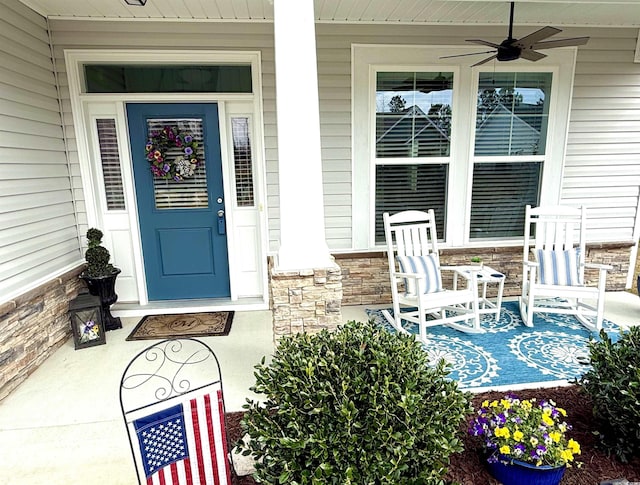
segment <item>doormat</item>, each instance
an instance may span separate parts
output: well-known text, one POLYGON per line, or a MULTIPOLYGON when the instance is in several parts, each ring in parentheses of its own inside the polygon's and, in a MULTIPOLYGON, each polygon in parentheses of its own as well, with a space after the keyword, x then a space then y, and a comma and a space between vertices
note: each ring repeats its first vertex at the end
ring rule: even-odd
MULTIPOLYGON (((499 321, 495 321, 494 315, 482 315, 481 327, 486 331, 482 334, 464 333, 442 325, 427 328, 428 345, 422 345, 433 363, 443 357, 451 366, 449 377, 457 381, 462 389, 472 391, 504 390, 565 385, 580 377, 590 368, 588 343, 590 339, 598 340, 599 336, 583 327, 574 316, 543 313, 534 313, 534 327, 526 327, 521 321, 518 302, 503 302, 499 321)), ((368 316, 376 323, 390 332, 397 332, 379 310, 366 309, 368 316)), ((624 328, 604 319, 603 328, 613 341, 617 341, 624 328)), ((412 334, 418 334, 417 325, 404 327, 412 334)))
POLYGON ((234 311, 226 312, 192 313, 186 314, 145 316, 126 339, 127 341, 138 340, 161 339, 180 337, 226 336, 230 332, 234 311))

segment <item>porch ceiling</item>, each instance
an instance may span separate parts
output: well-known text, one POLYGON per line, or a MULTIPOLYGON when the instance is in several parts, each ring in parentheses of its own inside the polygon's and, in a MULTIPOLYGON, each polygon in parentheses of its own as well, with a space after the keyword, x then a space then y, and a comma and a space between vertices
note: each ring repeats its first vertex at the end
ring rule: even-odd
MULTIPOLYGON (((39 13, 50 18, 98 19, 184 20, 239 21, 253 21, 268 22, 273 20, 273 0, 148 0, 145 7, 130 7, 122 0, 19 0, 39 13)), ((490 0, 314 0, 317 22, 336 23, 370 23, 443 24, 506 25, 508 18, 508 2, 490 0)), ((517 0, 515 19, 516 25, 528 25, 634 27, 640 26, 640 2, 636 0, 517 0)))

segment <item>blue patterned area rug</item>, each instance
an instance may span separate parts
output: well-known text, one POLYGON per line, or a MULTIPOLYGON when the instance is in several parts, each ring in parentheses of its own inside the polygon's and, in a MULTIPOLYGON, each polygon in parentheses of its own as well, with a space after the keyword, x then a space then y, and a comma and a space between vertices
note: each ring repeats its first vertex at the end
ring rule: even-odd
MULTIPOLYGON (((588 343, 590 338, 599 339, 598 335, 591 332, 581 325, 575 317, 568 315, 534 314, 534 327, 526 327, 521 320, 517 301, 503 302, 500 320, 496 322, 494 315, 483 315, 481 325, 486 333, 478 334, 467 334, 442 325, 427 328, 428 345, 424 348, 434 363, 442 357, 451 364, 451 378, 459 381, 461 388, 469 391, 510 390, 564 385, 583 375, 589 368, 589 356, 588 343)), ((382 314, 382 310, 366 309, 368 317, 392 333, 396 331, 382 314)), ((605 319, 603 327, 613 341, 618 340, 621 327, 605 319)), ((418 334, 417 324, 404 326, 413 334, 418 334)))

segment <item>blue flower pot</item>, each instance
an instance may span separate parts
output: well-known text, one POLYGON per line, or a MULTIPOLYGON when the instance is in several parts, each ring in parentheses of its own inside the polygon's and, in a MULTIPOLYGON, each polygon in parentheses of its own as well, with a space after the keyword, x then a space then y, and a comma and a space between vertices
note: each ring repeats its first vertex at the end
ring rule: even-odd
POLYGON ((504 485, 558 485, 563 477, 566 468, 565 466, 555 467, 544 465, 540 466, 504 457, 499 458, 509 462, 508 465, 499 461, 492 463, 487 462, 487 467, 492 476, 498 480, 504 485))

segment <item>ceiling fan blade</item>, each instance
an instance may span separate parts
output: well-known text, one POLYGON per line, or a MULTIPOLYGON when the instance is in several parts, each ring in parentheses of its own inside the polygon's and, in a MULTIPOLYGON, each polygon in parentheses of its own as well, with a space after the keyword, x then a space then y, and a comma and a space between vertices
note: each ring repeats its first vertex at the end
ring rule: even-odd
POLYGON ((470 42, 473 43, 487 46, 496 48, 500 47, 500 45, 485 40, 479 39, 467 39, 466 42, 470 42))
POLYGON ((542 42, 537 42, 530 47, 533 49, 543 49, 559 47, 567 47, 574 46, 583 45, 587 43, 590 37, 579 37, 577 38, 571 38, 554 40, 542 42))
POLYGON ((534 62, 544 58, 548 56, 547 55, 542 53, 536 52, 535 50, 529 49, 522 49, 521 52, 520 57, 534 62))
POLYGON ((537 43, 540 41, 558 33, 562 30, 550 26, 546 26, 520 39, 514 41, 512 45, 516 46, 520 48, 528 48, 532 45, 537 43))
POLYGON ((469 53, 454 55, 444 56, 440 56, 439 59, 453 58, 460 57, 485 54, 490 53, 496 52, 493 50, 489 51, 486 51, 473 53, 469 53))
POLYGON ((496 54, 476 63, 477 64, 474 64, 470 67, 474 67, 479 66, 488 62, 489 62, 494 59, 497 58, 497 54, 496 54))

